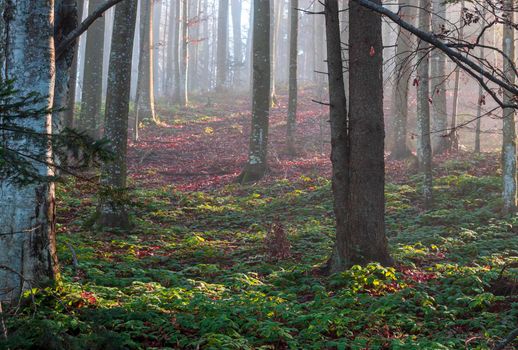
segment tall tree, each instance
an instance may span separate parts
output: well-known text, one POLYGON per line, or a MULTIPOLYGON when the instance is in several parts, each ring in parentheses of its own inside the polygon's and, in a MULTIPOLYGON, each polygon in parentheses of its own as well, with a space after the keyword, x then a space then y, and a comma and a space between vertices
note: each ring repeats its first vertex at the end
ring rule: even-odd
POLYGON ((217 47, 217 70, 216 89, 220 90, 224 89, 227 83, 228 75, 228 25, 229 20, 228 16, 229 8, 229 4, 228 0, 220 0, 218 3, 218 24, 217 47))
POLYGON ((182 20, 183 16, 182 11, 182 5, 180 0, 175 1, 175 8, 174 29, 175 36, 172 40, 173 44, 173 80, 174 84, 173 91, 173 102, 179 104, 181 100, 181 91, 180 87, 181 83, 181 69, 180 48, 180 44, 182 40, 182 20))
POLYGON ((298 6, 299 0, 290 0, 289 8, 290 18, 290 23, 289 40, 290 44, 289 65, 289 95, 287 127, 287 147, 289 153, 294 154, 295 152, 295 130, 296 126, 298 83, 297 77, 298 57, 298 25, 299 19, 298 6))
MULTIPOLYGON (((408 122, 408 104, 409 82, 412 73, 413 37, 408 31, 400 27, 396 43, 395 70, 395 86, 392 92, 393 94, 393 114, 391 148, 391 158, 398 160, 405 159, 411 155, 407 140, 408 138, 407 126, 408 122)), ((411 21, 415 15, 415 7, 409 5, 408 0, 399 0, 399 13, 402 18, 411 21)))
MULTIPOLYGON (((432 94, 432 149, 434 154, 441 154, 448 150, 448 138, 444 136, 448 127, 448 120, 446 104, 446 55, 440 50, 434 49, 431 53, 431 77, 430 81, 432 94)), ((445 34, 446 28, 446 6, 444 0, 433 0, 432 3, 434 15, 432 17, 432 31, 439 36, 445 34)))
MULTIPOLYGON (((417 58, 419 63, 417 70, 418 79, 417 98, 417 127, 418 131, 417 148, 417 154, 419 167, 419 171, 423 174, 423 185, 424 205, 427 210, 432 206, 432 152, 430 131, 430 95, 429 62, 428 45, 421 40, 418 47, 418 53, 417 58)), ((424 31, 430 32, 431 11, 430 0, 420 0, 419 5, 419 28, 424 31)))
POLYGON ((180 105, 185 107, 188 103, 188 80, 189 56, 188 52, 189 46, 189 4, 188 0, 181 0, 182 4, 182 30, 180 56, 180 83, 179 87, 180 95, 180 105))
MULTIPOLYGON (((7 46, 6 39, 6 21, 4 17, 5 16, 0 16, 0 67, 5 67, 6 57, 6 50, 7 46)), ((6 1, 0 1, 0 13, 4 13, 6 5, 6 1)), ((0 69, 0 82, 3 82, 5 77, 4 75, 5 73, 4 69, 0 69)))
POLYGON ((128 118, 131 78, 131 69, 133 45, 138 0, 126 0, 115 6, 115 18, 110 57, 106 105, 105 124, 105 136, 110 142, 110 147, 115 159, 103 164, 100 183, 106 189, 102 191, 98 209, 98 224, 102 227, 120 227, 124 228, 130 226, 124 196, 127 187, 126 178, 126 161, 128 126, 128 118))
MULTIPOLYGON (((475 138, 474 153, 481 153, 481 127, 482 111, 482 107, 484 103, 484 91, 483 86, 479 83, 479 90, 477 104, 477 115, 475 133, 475 138)), ((481 22, 480 20, 481 32, 480 42, 481 46, 479 48, 479 58, 481 61, 481 66, 483 69, 482 61, 485 57, 485 52, 484 48, 485 42, 485 37, 484 33, 485 25, 485 7, 481 12, 481 22)))
POLYGON ((241 182, 249 182, 261 179, 264 175, 267 169, 267 154, 270 104, 270 76, 271 72, 270 61, 270 1, 258 0, 253 0, 254 21, 253 34, 253 46, 252 107, 252 122, 249 149, 247 164, 238 179, 241 182))
MULTIPOLYGON (((16 300, 24 290, 45 285, 53 281, 57 271, 57 261, 55 249, 55 210, 54 185, 46 181, 21 185, 8 178, 3 178, 0 183, 0 222, 2 228, 0 234, 0 302, 11 302, 16 300)), ((34 92, 46 97, 40 103, 23 106, 29 111, 33 109, 50 109, 53 105, 53 94, 55 78, 53 29, 54 21, 53 1, 43 0, 21 0, 7 3, 9 14, 5 26, 9 34, 6 55, 6 74, 8 79, 14 79, 14 87, 22 97, 34 92)), ((50 162, 52 158, 52 151, 48 142, 20 137, 15 133, 3 130, 2 135, 4 147, 23 154, 47 154, 50 162)), ((47 135, 52 132, 51 113, 36 117, 14 117, 12 121, 14 125, 47 135)), ((32 164, 39 175, 44 176, 52 175, 52 168, 46 164, 36 162, 32 164)))
POLYGON ((153 15, 152 0, 141 0, 140 9, 140 46, 138 78, 137 89, 137 120, 147 119, 156 122, 158 121, 155 111, 153 73, 154 51, 152 46, 153 38, 153 15))
MULTIPOLYGON (((75 45, 70 45, 66 50, 55 58, 56 71, 55 75, 54 98, 53 105, 55 109, 53 112, 53 133, 57 134, 61 132, 64 127, 71 127, 70 123, 65 116, 64 109, 67 107, 70 88, 70 71, 75 59, 75 45)), ((76 0, 55 0, 54 5, 54 45, 58 46, 66 36, 67 36, 77 27, 78 21, 78 10, 76 0)), ((72 90, 75 94, 75 89, 72 90)), ((75 85, 75 81, 72 83, 75 85)))
MULTIPOLYGON (((514 213, 517 209, 517 173, 516 168, 517 164, 515 113, 515 108, 503 108, 503 123, 502 166, 503 188, 503 209, 504 213, 514 213)), ((503 62, 503 71, 506 78, 513 85, 516 79, 514 68, 515 49, 514 40, 514 13, 513 0, 504 0, 503 4, 503 8, 505 12, 505 21, 503 27, 503 40, 502 44, 504 57, 503 62)), ((511 93, 505 90, 503 100, 504 104, 511 104, 515 96, 511 93)))
POLYGON ((271 69, 271 102, 275 105, 277 105, 277 92, 276 92, 278 83, 277 70, 277 63, 279 56, 279 35, 282 18, 282 14, 284 2, 284 0, 271 0, 271 8, 270 10, 273 14, 271 22, 272 30, 270 34, 271 36, 271 69))
POLYGON ((159 90, 158 86, 160 78, 159 66, 159 62, 161 47, 162 46, 161 39, 161 28, 162 16, 166 17, 166 13, 163 10, 163 0, 152 0, 153 22, 153 31, 152 46, 151 48, 153 52, 153 85, 154 93, 155 97, 159 95, 159 90))
MULTIPOLYGON (((455 69, 454 78, 453 102, 452 111, 451 127, 449 141, 450 150, 456 152, 459 148, 459 137, 457 127, 459 96, 460 70, 460 66, 456 65, 455 69)), ((461 11, 460 9, 460 17, 459 24, 460 25, 458 42, 462 42, 464 39, 464 26, 465 26, 463 13, 464 15, 465 2, 462 0, 460 2, 461 11)))
MULTIPOLYGON (((356 264, 362 264, 375 261, 385 264, 391 264, 392 260, 388 252, 384 216, 385 207, 384 190, 385 175, 384 166, 384 142, 383 97, 381 16, 366 9, 353 1, 349 1, 350 89, 349 114, 347 114, 342 65, 338 1, 326 0, 325 4, 330 102, 331 109, 333 182, 334 207, 336 219, 336 240, 332 256, 328 263, 329 272, 336 272, 356 264)), ((375 0, 374 3, 380 4, 382 0, 375 0)))
POLYGON ((234 81, 241 85, 243 62, 243 51, 241 27, 242 7, 242 0, 232 0, 231 6, 232 14, 233 41, 233 61, 234 81))
MULTIPOLYGON (((66 108, 64 114, 64 126, 70 128, 74 127, 75 106, 76 100, 77 75, 79 67, 78 68, 79 55, 78 48, 79 41, 75 44, 74 55, 72 65, 70 69, 70 77, 66 108)), ((84 0, 77 0, 77 15, 78 21, 82 21, 83 14, 84 0)))
MULTIPOLYGON (((80 119, 80 129, 85 131, 91 136, 96 138, 100 137, 101 110, 102 100, 103 55, 105 20, 102 16, 88 29, 87 33, 83 82, 80 119)), ((104 2, 104 0, 89 0, 88 10, 90 14, 104 2)))
POLYGON ((176 7, 176 2, 170 1, 170 5, 168 35, 166 51, 166 64, 165 68, 166 74, 164 85, 165 85, 164 93, 168 100, 172 102, 174 100, 173 98, 174 88, 173 84, 174 80, 174 62, 177 57, 174 52, 176 32, 177 21, 176 16, 177 16, 176 7))

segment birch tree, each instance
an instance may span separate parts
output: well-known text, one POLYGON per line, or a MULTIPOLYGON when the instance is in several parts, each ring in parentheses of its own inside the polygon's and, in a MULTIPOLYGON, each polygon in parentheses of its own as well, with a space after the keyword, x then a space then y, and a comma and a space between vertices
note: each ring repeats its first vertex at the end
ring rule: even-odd
MULTIPOLYGON (((0 239, 0 302, 11 302, 17 299, 24 290, 45 285, 53 281, 57 273, 57 261, 55 249, 55 208, 54 185, 46 181, 22 185, 14 183, 13 179, 5 178, 0 183, 0 220, 1 224, 0 239)), ((6 53, 6 74, 8 79, 14 79, 14 87, 20 95, 26 95, 34 92, 46 97, 36 106, 26 106, 27 110, 37 108, 50 109, 53 105, 53 94, 55 81, 54 52, 54 15, 53 2, 45 0, 20 0, 15 3, 8 3, 10 16, 5 24, 9 34, 6 53)), ((47 141, 40 142, 32 141, 14 133, 3 130, 2 135, 5 148, 20 154, 46 154, 50 162, 52 158, 52 152, 47 141)), ((51 113, 36 117, 16 117, 13 122, 21 127, 28 128, 35 132, 48 135, 52 132, 51 113)), ((43 177, 53 175, 51 167, 45 163, 34 162, 33 166, 37 173, 43 177)))
MULTIPOLYGON (((418 81, 417 94, 417 127, 418 131, 417 148, 417 153, 419 169, 423 176, 423 198, 425 208, 429 209, 432 204, 432 152, 430 132, 430 109, 429 52, 429 48, 424 41, 419 41, 417 60, 418 58, 417 76, 418 81)), ((430 0, 420 0, 419 5, 419 28, 424 31, 429 31, 431 18, 430 11, 430 0)))
MULTIPOLYGON (((517 158, 516 145, 515 112, 515 108, 503 108, 503 122, 502 129, 503 133, 502 156, 503 200, 503 209, 504 213, 512 213, 516 212, 517 206, 517 187, 516 156, 517 158)), ((516 78, 514 70, 514 61, 515 53, 513 19, 514 19, 513 0, 504 0, 503 7, 506 12, 505 22, 503 26, 503 40, 502 44, 504 57, 503 62, 503 70, 505 77, 510 83, 514 84, 516 78)), ((505 104, 512 104, 515 95, 505 90, 503 100, 505 104)))
POLYGON ((189 48, 189 7, 188 0, 181 0, 182 8, 182 26, 180 54, 180 79, 179 83, 180 99, 179 101, 181 106, 185 107, 188 103, 188 86, 189 48))
MULTIPOLYGON (((432 102, 432 149, 434 154, 441 154, 448 150, 448 138, 444 136, 448 127, 448 120, 446 104, 446 55, 440 50, 434 49, 431 53, 431 76, 430 83, 432 94, 431 98, 432 102)), ((432 24, 432 31, 437 35, 443 35, 446 30, 446 6, 444 0, 432 0, 433 9, 432 24)))

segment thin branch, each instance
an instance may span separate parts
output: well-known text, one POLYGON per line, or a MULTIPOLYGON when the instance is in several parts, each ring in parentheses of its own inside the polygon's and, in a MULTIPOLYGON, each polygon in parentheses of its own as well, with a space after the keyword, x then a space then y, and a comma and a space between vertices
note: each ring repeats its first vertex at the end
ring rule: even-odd
MULTIPOLYGON (((518 89, 515 85, 510 84, 503 80, 496 77, 475 62, 466 57, 460 52, 449 47, 448 44, 440 40, 435 34, 424 31, 412 25, 390 10, 369 0, 352 0, 360 5, 370 10, 386 16, 399 25, 422 40, 434 46, 442 51, 458 64, 462 63, 463 67, 471 76, 480 81, 481 80, 480 75, 511 93, 518 96, 518 89)), ((484 89, 494 97, 495 95, 484 86, 484 89)), ((516 108, 516 105, 506 106, 507 107, 516 108)))
POLYGON ((101 5, 90 14, 79 26, 63 39, 59 45, 56 49, 56 58, 58 58, 64 53, 67 48, 75 42, 77 38, 83 34, 93 24, 97 18, 101 17, 107 10, 114 6, 118 3, 125 0, 109 0, 102 5, 101 5))

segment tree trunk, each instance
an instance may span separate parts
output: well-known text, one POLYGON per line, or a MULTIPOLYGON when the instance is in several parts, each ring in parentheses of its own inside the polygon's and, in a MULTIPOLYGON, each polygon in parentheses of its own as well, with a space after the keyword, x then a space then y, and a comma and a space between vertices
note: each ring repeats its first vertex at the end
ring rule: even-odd
MULTIPOLYGON (((4 69, 6 61, 7 38, 6 37, 6 21, 3 15, 0 15, 0 67, 2 67, 0 70, 0 82, 4 82, 5 78, 5 69, 4 69)), ((0 1, 0 14, 4 14, 6 6, 6 1, 0 1)))
MULTIPOLYGON (((89 27, 87 33, 83 82, 80 119, 80 129, 84 131, 89 135, 95 138, 100 138, 100 133, 102 94, 103 55, 105 19, 102 17, 96 20, 93 25, 89 27)), ((89 0, 88 11, 90 15, 98 6, 104 3, 104 0, 89 0)))
MULTIPOLYGON (((68 127, 64 112, 68 101, 69 91, 70 72, 75 56, 75 45, 70 45, 60 56, 55 58, 56 71, 55 76, 54 99, 53 104, 54 108, 52 120, 53 124, 53 133, 58 134, 62 131, 64 127, 68 127)), ((55 13, 54 16, 54 45, 57 46, 61 43, 61 40, 76 28, 78 24, 78 10, 76 0, 56 0, 54 4, 55 13)))
POLYGON ((188 55, 189 35, 189 11, 188 0, 182 0, 182 28, 181 51, 181 56, 180 58, 181 62, 180 87, 179 85, 180 93, 180 106, 186 107, 188 103, 188 75, 189 59, 188 55))
MULTIPOLYGON (((396 44, 395 71, 395 86, 393 90, 393 128, 392 132, 393 138, 391 148, 391 159, 400 160, 410 157, 411 153, 407 141, 408 135, 407 131, 408 115, 408 104, 409 82, 413 68, 412 66, 413 44, 413 36, 408 32, 400 27, 396 44)), ((415 7, 408 6, 408 0, 400 0, 399 5, 399 13, 402 18, 409 20, 415 16, 416 11, 415 7)))
POLYGON ((153 74, 153 69, 154 55, 153 48, 151 44, 153 39, 153 17, 152 0, 141 0, 140 35, 140 46, 138 78, 137 89, 138 100, 137 105, 137 112, 138 120, 148 119, 154 122, 158 122, 155 110, 153 74))
POLYGON ((273 13, 273 17, 271 23, 272 28, 271 37, 271 101, 273 105, 277 105, 277 92, 276 92, 278 83, 277 74, 277 61, 279 57, 279 35, 282 12, 284 0, 271 0, 271 10, 273 13))
POLYGON ((253 25, 254 17, 254 9, 251 5, 249 16, 249 27, 247 36, 246 49, 246 61, 245 66, 247 70, 247 75, 246 73, 247 78, 249 91, 252 91, 253 77, 252 79, 253 73, 253 33, 254 23, 253 25))
POLYGON ((100 183, 104 188, 101 195, 98 210, 98 225, 102 227, 113 227, 126 228, 130 225, 124 195, 127 187, 126 178, 127 167, 126 162, 128 126, 128 118, 131 78, 131 69, 133 45, 138 0, 127 0, 116 5, 109 69, 105 119, 106 123, 105 136, 110 142, 110 149, 113 153, 115 158, 111 161, 103 164, 100 183))
POLYGON ((217 49, 217 69, 216 90, 220 91, 224 89, 226 85, 228 76, 228 15, 229 9, 228 0, 220 0, 218 10, 218 26, 217 49))
MULTIPOLYGON (((459 137, 457 129, 457 121, 458 107, 459 93, 460 71, 460 67, 458 64, 455 69, 454 88, 452 115, 450 136, 449 141, 450 151, 455 152, 459 151, 459 137)), ((459 43, 463 40, 464 34, 463 11, 465 3, 464 0, 460 1, 461 10, 461 14, 459 34, 459 43)))
MULTIPOLYGON (((103 71, 102 94, 102 101, 105 101, 106 96, 108 75, 107 73, 108 69, 111 47, 111 41, 113 29, 114 13, 114 8, 112 7, 106 11, 103 15, 105 19, 104 41, 103 56, 103 71)), ((101 116, 101 124, 105 123, 104 122, 103 116, 101 116)))
POLYGON ((341 45, 339 16, 337 2, 332 0, 327 0, 325 17, 326 23, 327 47, 329 83, 329 92, 331 135, 332 186, 334 201, 334 211, 336 223, 336 237, 334 249, 328 264, 329 273, 338 272, 347 266, 347 239, 346 220, 349 189, 349 147, 348 124, 347 104, 343 79, 343 65, 341 53, 341 45))
POLYGON ((234 83, 238 86, 242 86, 243 56, 243 50, 241 28, 242 6, 241 0, 232 0, 231 7, 232 11, 233 31, 233 46, 234 52, 233 67, 234 83))
MULTIPOLYGON (((76 99, 77 74, 78 70, 78 59, 79 51, 78 53, 79 38, 77 42, 74 46, 74 56, 70 70, 69 91, 68 89, 67 104, 64 113, 64 126, 68 128, 73 128, 74 126, 75 107, 76 99)), ((82 21, 83 14, 83 10, 84 0, 77 0, 77 14, 78 22, 82 21)))
POLYGON ((203 43, 203 47, 202 70, 201 79, 202 91, 205 92, 210 90, 211 81, 210 76, 210 33, 209 29, 208 4, 208 0, 203 0, 203 10, 204 8, 203 17, 204 17, 203 24, 203 33, 202 37, 204 38, 203 43))
MULTIPOLYGON (((335 273, 356 264, 363 264, 374 261, 387 265, 392 264, 385 233, 385 210, 384 187, 385 182, 384 159, 383 83, 382 69, 383 59, 383 51, 381 29, 381 16, 364 8, 353 1, 349 1, 350 39, 350 83, 349 120, 347 120, 345 91, 343 82, 338 7, 337 1, 326 0, 326 28, 328 44, 328 65, 331 114, 332 137, 333 191, 335 198, 334 205, 337 225, 336 240, 333 254, 328 263, 328 272, 335 273)), ((381 0, 374 1, 381 5, 381 0)))
MULTIPOLYGON (((478 154, 481 152, 481 126, 482 112, 482 108, 484 97, 484 91, 483 87, 479 83, 479 91, 477 105, 477 118, 476 123, 474 152, 478 154)), ((485 43, 484 36, 484 32, 480 39, 480 44, 483 45, 479 47, 479 59, 481 60, 485 59, 485 51, 483 46, 485 43)), ((484 30, 485 24, 485 9, 482 9, 481 14, 481 19, 480 23, 481 27, 481 30, 484 30)), ((481 62, 481 68, 483 65, 481 62)))
POLYGON ((255 181, 261 179, 264 175, 267 169, 267 154, 270 104, 270 76, 271 72, 270 59, 270 1, 258 0, 254 0, 253 55, 253 69, 252 110, 252 123, 249 150, 248 161, 243 171, 238 178, 238 181, 242 183, 255 181))
MULTIPOLYGON (((446 103, 446 55, 440 50, 436 49, 431 52, 431 79, 430 79, 432 94, 432 119, 433 123, 432 132, 432 149, 434 154, 442 154, 448 150, 448 138, 446 137, 448 125, 448 119, 446 103)), ((443 0, 433 0, 432 4, 434 14, 432 18, 432 29, 433 33, 439 36, 445 34, 446 22, 446 6, 443 0)))
POLYGON ((181 99, 180 95, 181 75, 181 69, 180 48, 180 44, 182 40, 182 17, 183 19, 181 1, 175 1, 175 12, 174 27, 175 35, 173 39, 173 65, 174 71, 173 78, 174 76, 173 99, 174 103, 180 104, 181 99))
POLYGON ((152 11, 154 11, 153 20, 153 38, 151 50, 153 51, 153 89, 155 97, 159 95, 159 90, 158 86, 160 78, 159 69, 159 60, 161 48, 161 40, 160 36, 161 30, 161 18, 163 14, 163 1, 159 0, 160 1, 152 0, 152 11))
POLYGON ((290 44, 289 65, 289 95, 287 127, 287 146, 288 152, 292 155, 296 153, 295 144, 295 134, 296 124, 298 83, 297 77, 298 45, 298 23, 299 19, 298 6, 299 0, 290 0, 289 6, 290 18, 290 23, 289 40, 290 44))
POLYGON ((194 22, 189 31, 189 40, 195 44, 190 45, 189 56, 188 91, 188 95, 191 92, 198 90, 200 85, 198 73, 199 65, 199 58, 200 46, 199 42, 200 38, 200 32, 201 0, 192 0, 191 5, 192 9, 190 12, 194 22))
MULTIPOLYGON (((417 70, 418 79, 417 98, 417 126, 418 130, 417 151, 419 170, 423 176, 423 185, 424 205, 425 209, 430 209, 432 205, 432 153, 430 131, 430 120, 429 65, 429 57, 426 43, 420 40, 417 57, 419 64, 417 70)), ((424 31, 430 31, 430 0, 420 0, 419 11, 419 28, 424 31)))
POLYGON ((168 101, 172 101, 174 97, 173 95, 174 93, 174 63, 177 56, 174 51, 176 34, 177 20, 177 15, 176 8, 174 5, 173 0, 171 0, 170 7, 168 35, 166 54, 167 59, 166 62, 166 73, 164 94, 168 101))
MULTIPOLYGON (((55 248, 55 209, 54 184, 46 182, 37 182, 26 185, 15 185, 8 179, 3 179, 0 183, 0 302, 15 302, 24 290, 47 285, 53 281, 57 274, 57 260, 55 248)), ((6 74, 8 79, 14 79, 14 87, 22 96, 34 92, 47 97, 43 102, 37 105, 25 106, 29 109, 52 108, 55 73, 53 34, 54 16, 53 2, 45 0, 18 0, 9 10, 11 16, 5 25, 9 33, 6 54, 6 74)), ((48 142, 36 142, 4 130, 2 134, 4 146, 19 152, 31 154, 46 154, 51 162, 52 152, 48 142)), ((14 123, 38 133, 51 134, 51 113, 38 117, 13 119, 14 123)), ((34 161, 33 165, 38 174, 43 176, 52 175, 52 169, 46 165, 34 161)))
MULTIPOLYGON (((515 114, 514 108, 503 108, 503 134, 502 157, 503 198, 503 212, 507 214, 516 212, 517 206, 517 187, 516 156, 517 158, 516 145, 515 114)), ((514 44, 514 35, 513 22, 514 16, 512 0, 504 0, 504 9, 506 12, 508 23, 504 23, 503 34, 503 41, 502 45, 503 49, 504 57, 503 71, 505 76, 510 83, 515 83, 515 75, 513 70, 515 45, 514 44)), ((512 93, 504 92, 503 104, 511 104, 515 101, 512 93)))

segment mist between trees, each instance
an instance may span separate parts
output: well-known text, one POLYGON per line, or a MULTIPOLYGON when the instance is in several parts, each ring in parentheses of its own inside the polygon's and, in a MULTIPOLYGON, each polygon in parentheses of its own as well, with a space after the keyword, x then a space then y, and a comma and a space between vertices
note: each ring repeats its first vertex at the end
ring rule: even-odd
MULTIPOLYGON (((448 211, 443 190, 446 177, 478 174, 499 179, 496 204, 488 209, 495 220, 514 220, 517 209, 516 136, 515 112, 518 107, 515 58, 518 3, 512 0, 333 0, 8 0, 0 2, 0 63, 0 307, 0 330, 9 349, 20 347, 13 325, 23 318, 15 306, 43 292, 60 294, 68 282, 89 281, 70 239, 119 234, 123 245, 145 232, 146 225, 195 227, 180 219, 190 210, 207 222, 197 210, 221 204, 207 202, 196 207, 177 198, 161 211, 182 208, 168 224, 138 217, 150 214, 143 209, 157 198, 140 203, 142 193, 171 185, 174 192, 207 194, 226 188, 239 202, 247 191, 262 191, 284 179, 296 187, 312 178, 328 181, 327 214, 332 219, 323 230, 333 232, 310 270, 331 286, 337 275, 354 280, 355 272, 407 276, 408 268, 389 232, 393 229, 391 198, 403 195, 389 192, 394 184, 413 187, 416 195, 409 199, 419 218, 448 211), (467 159, 485 169, 483 175, 470 167, 456 169, 458 159, 467 159), (77 193, 80 210, 70 212, 68 193, 77 193), (72 255, 70 267, 58 262, 63 250, 72 255), (66 216, 57 207, 65 202, 66 216)), ((276 262, 292 259, 288 212, 300 209, 288 203, 275 215, 253 218, 267 233, 262 248, 276 262)), ((497 281, 510 284, 509 291, 496 293, 495 278, 487 282, 484 291, 501 297, 502 304, 516 299, 516 278, 505 275, 506 268, 516 272, 516 233, 501 262, 504 266, 497 281)), ((480 349, 512 346, 515 325, 508 324, 476 338, 480 349)), ((312 342, 290 343, 287 335, 265 342, 245 330, 241 335, 248 347, 296 348, 312 342)), ((363 286, 370 296, 397 292, 404 285, 390 282, 383 292, 363 286)), ((179 326, 178 348, 194 348, 189 333, 179 326)), ((129 336, 135 348, 148 346, 137 336, 129 336)), ((217 232, 228 229, 224 220, 211 223, 217 232)), ((188 250, 205 239, 196 236, 184 246, 188 250)), ((82 301, 95 305, 98 299, 82 292, 82 301)), ((323 331, 326 341, 336 341, 339 337, 323 331)), ((383 346, 396 345, 391 332, 383 346)), ((427 269, 412 261, 419 274, 427 269)), ((491 264, 477 255, 477 264, 491 264)), ((155 346, 167 346, 165 337, 155 346)), ((337 347, 353 346, 346 340, 337 347)), ((163 255, 174 259, 174 251, 163 255)))

